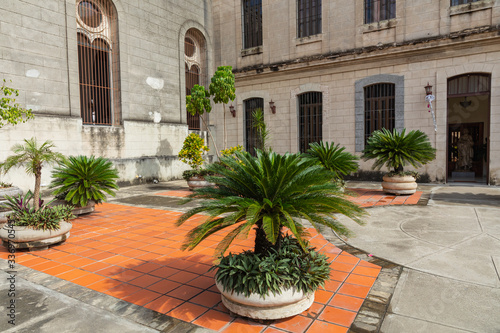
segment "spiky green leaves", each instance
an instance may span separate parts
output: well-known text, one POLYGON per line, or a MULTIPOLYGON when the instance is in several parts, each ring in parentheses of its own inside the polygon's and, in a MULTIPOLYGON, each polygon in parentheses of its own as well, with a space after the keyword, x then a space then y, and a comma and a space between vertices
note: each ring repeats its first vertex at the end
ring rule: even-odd
POLYGON ((65 200, 75 205, 86 206, 90 199, 98 203, 106 200, 106 194, 113 196, 115 195, 115 191, 118 187, 116 181, 118 178, 118 172, 110 161, 101 157, 71 156, 54 169, 52 173, 52 181, 49 188, 56 188, 52 193, 56 196, 63 195, 65 200))
MULTIPOLYGON (((302 245, 308 234, 302 224, 302 219, 309 221, 314 227, 327 226, 344 235, 348 230, 336 221, 335 213, 343 214, 358 222, 363 210, 343 197, 336 185, 331 183, 332 173, 310 160, 302 158, 299 154, 289 154, 281 155, 271 152, 257 151, 257 157, 252 157, 248 152, 237 152, 234 157, 222 157, 219 163, 207 166, 207 170, 219 176, 206 177, 209 181, 215 183, 214 187, 197 189, 189 198, 208 199, 200 202, 200 207, 192 209, 179 218, 178 225, 180 225, 192 216, 202 212, 208 215, 207 219, 188 234, 184 248, 192 249, 204 239, 217 231, 230 227, 231 231, 227 233, 216 249, 216 256, 222 255, 236 237, 247 238, 252 227, 261 225, 266 240, 274 244, 279 239, 282 227, 288 228, 302 245)), ((260 240, 256 238, 256 243, 260 240)))
POLYGON ((369 138, 362 155, 363 160, 376 159, 372 168, 379 170, 384 165, 396 172, 402 172, 404 167, 409 164, 417 168, 435 159, 436 149, 432 147, 426 134, 418 130, 413 130, 406 134, 406 129, 403 129, 400 134, 395 128, 392 132, 386 129, 374 131, 369 138))
POLYGON ((343 176, 357 171, 359 166, 357 162, 359 158, 351 153, 344 151, 346 147, 340 147, 340 145, 321 141, 320 143, 314 142, 309 144, 310 148, 307 150, 307 154, 314 159, 315 159, 325 168, 334 173, 335 179, 342 179, 343 176))

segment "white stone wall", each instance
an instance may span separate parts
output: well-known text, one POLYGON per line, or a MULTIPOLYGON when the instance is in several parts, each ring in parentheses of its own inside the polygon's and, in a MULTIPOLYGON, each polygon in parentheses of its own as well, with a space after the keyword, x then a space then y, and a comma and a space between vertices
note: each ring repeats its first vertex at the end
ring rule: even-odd
MULTIPOLYGON (((212 26, 211 2, 195 0, 152 0, 148 1, 126 0, 113 0, 118 18, 118 39, 120 67, 121 109, 121 124, 117 126, 96 126, 82 125, 80 114, 80 101, 76 20, 76 0, 19 1, 15 0, 1 0, 0 5, 0 79, 7 79, 9 86, 20 90, 20 95, 17 100, 23 107, 32 108, 36 119, 14 127, 6 126, 0 129, 0 163, 10 154, 10 147, 26 138, 36 137, 41 142, 50 139, 56 144, 58 150, 66 154, 80 154, 101 156, 111 159, 120 170, 120 181, 133 182, 139 174, 145 179, 157 178, 164 180, 181 177, 181 172, 189 167, 177 161, 177 155, 188 132, 186 123, 184 75, 184 33, 191 28, 196 28, 205 36, 207 47, 207 63, 209 71, 213 71, 212 26)), ((26 189, 33 186, 21 170, 14 170, 1 178, 26 189)), ((50 167, 43 173, 43 183, 49 183, 50 167)))
MULTIPOLYGON (((486 0, 450 8, 450 0, 428 1, 397 0, 396 19, 367 25, 363 24, 363 0, 347 1, 323 1, 323 34, 300 39, 296 38, 296 9, 293 1, 277 0, 263 0, 264 39, 261 53, 243 56, 241 38, 241 14, 239 6, 228 0, 214 0, 214 26, 220 47, 216 51, 216 57, 221 63, 233 66, 236 74, 236 118, 231 117, 228 126, 228 146, 244 145, 244 99, 256 97, 264 98, 265 117, 271 132, 271 146, 279 153, 298 151, 297 93, 309 91, 323 91, 323 139, 344 145, 350 152, 356 152, 355 83, 359 80, 380 75, 404 76, 404 128, 423 130, 438 150, 436 160, 420 169, 433 181, 444 182, 446 178, 447 107, 447 80, 454 76, 469 73, 486 73, 491 75, 490 129, 490 184, 500 184, 500 131, 498 131, 500 94, 499 85, 500 40, 496 26, 500 23, 500 2, 491 0, 486 0), (435 132, 431 115, 424 100, 427 82, 433 85, 438 131, 435 132), (272 114, 268 104, 271 99, 275 102, 277 113, 272 114)), ((218 137, 221 137, 221 109, 217 108, 218 137)), ((370 170, 372 162, 361 162, 362 170, 370 170)))

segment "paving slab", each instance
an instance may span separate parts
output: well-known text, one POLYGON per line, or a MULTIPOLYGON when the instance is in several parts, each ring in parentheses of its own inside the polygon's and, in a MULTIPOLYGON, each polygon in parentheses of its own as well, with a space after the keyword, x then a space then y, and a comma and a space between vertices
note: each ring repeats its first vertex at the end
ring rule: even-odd
POLYGON ((482 286, 441 277, 431 274, 419 272, 411 269, 404 269, 391 302, 390 311, 393 315, 387 317, 382 326, 381 332, 465 332, 498 333, 500 326, 500 289, 482 286))
POLYGON ((0 332, 42 332, 105 332, 128 333, 137 332, 152 333, 157 331, 128 320, 106 311, 91 306, 39 285, 25 280, 17 276, 0 271, 0 292, 3 301, 0 307, 0 311, 3 315, 0 321, 0 332), (12 319, 7 316, 10 299, 15 300, 16 314, 12 319), (14 276, 15 296, 11 298, 7 297, 10 284, 8 278, 14 276), (14 322, 9 323, 13 318, 14 322))

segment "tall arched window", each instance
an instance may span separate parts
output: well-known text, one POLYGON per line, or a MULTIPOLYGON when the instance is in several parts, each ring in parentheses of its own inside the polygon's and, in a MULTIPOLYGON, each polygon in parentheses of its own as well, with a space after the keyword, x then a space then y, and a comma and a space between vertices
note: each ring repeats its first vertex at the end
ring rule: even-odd
POLYGON ((245 113, 245 119, 244 117, 245 125, 245 150, 255 156, 255 149, 257 145, 257 140, 256 131, 253 124, 253 118, 252 114, 256 109, 260 109, 263 111, 264 100, 261 98, 251 98, 244 101, 245 113))
MULTIPOLYGON (((189 29, 186 33, 184 41, 185 55, 185 76, 186 96, 191 95, 191 90, 195 84, 202 85, 206 85, 205 53, 205 40, 201 32, 195 29, 189 29)), ((187 112, 187 120, 188 128, 192 130, 197 130, 201 129, 200 118, 199 114, 193 115, 187 112)))
POLYGON ((83 124, 102 125, 120 125, 119 59, 117 37, 117 17, 115 8, 109 0, 77 0, 76 5, 77 35, 80 97, 80 107, 83 124))
POLYGON ((298 96, 299 114, 299 152, 306 152, 309 147, 309 143, 316 142, 320 142, 322 139, 322 92, 308 92, 298 96))

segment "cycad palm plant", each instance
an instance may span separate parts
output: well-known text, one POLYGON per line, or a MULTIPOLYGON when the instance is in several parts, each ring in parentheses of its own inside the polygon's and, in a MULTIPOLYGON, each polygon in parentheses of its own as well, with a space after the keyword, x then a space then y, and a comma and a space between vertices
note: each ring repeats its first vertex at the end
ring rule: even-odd
POLYGON ((52 173, 52 180, 50 187, 56 189, 52 192, 56 196, 62 196, 62 199, 72 204, 83 207, 87 205, 89 200, 99 203, 106 199, 106 193, 114 197, 115 191, 118 187, 115 180, 118 179, 118 173, 111 162, 105 158, 90 156, 92 157, 81 156, 71 156, 59 164, 52 173))
POLYGON ((392 132, 384 128, 383 130, 374 131, 369 138, 362 155, 363 160, 376 159, 372 168, 379 170, 385 165, 395 173, 403 173, 405 165, 409 164, 416 168, 429 162, 435 158, 436 149, 432 147, 426 134, 418 130, 413 130, 406 134, 406 128, 399 132, 395 129, 392 132))
POLYGON ((321 141, 318 144, 317 142, 309 143, 310 148, 307 150, 307 154, 312 158, 316 160, 325 168, 333 173, 336 180, 342 180, 343 176, 344 176, 357 171, 359 166, 357 162, 359 158, 351 153, 344 151, 346 147, 340 147, 340 145, 321 141))
POLYGON ((264 152, 257 150, 257 156, 253 157, 247 152, 237 152, 234 157, 222 157, 220 163, 208 165, 207 169, 217 175, 209 178, 216 186, 208 188, 197 189, 190 197, 188 201, 194 199, 204 199, 199 206, 190 210, 181 216, 177 223, 180 225, 195 214, 204 212, 209 215, 205 221, 190 232, 184 244, 184 248, 192 249, 208 236, 230 226, 231 229, 216 248, 216 256, 222 255, 236 237, 246 238, 255 225, 256 232, 254 253, 266 255, 272 248, 279 250, 283 236, 283 227, 287 227, 307 252, 304 241, 308 234, 300 219, 308 220, 316 229, 326 226, 341 234, 348 234, 348 230, 336 219, 335 214, 339 213, 347 216, 359 223, 364 210, 343 197, 336 185, 331 183, 332 173, 319 165, 314 161, 302 158, 299 154, 290 154, 280 155, 273 152, 264 152))
POLYGON ((24 144, 16 144, 11 149, 14 154, 8 157, 5 162, 1 165, 4 172, 8 172, 13 167, 24 166, 27 174, 32 174, 35 176, 34 199, 34 205, 35 211, 39 209, 40 205, 39 200, 40 196, 41 174, 42 168, 45 162, 50 165, 64 159, 64 156, 60 153, 51 150, 56 146, 49 140, 39 146, 35 137, 30 139, 25 139, 24 144))

